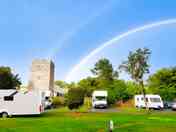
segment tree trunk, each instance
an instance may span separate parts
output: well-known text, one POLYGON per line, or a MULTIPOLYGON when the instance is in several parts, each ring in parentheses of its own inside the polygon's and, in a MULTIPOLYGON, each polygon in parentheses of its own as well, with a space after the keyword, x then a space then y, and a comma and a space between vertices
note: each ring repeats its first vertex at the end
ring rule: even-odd
POLYGON ((146 110, 149 110, 148 103, 147 105, 146 93, 144 85, 143 80, 140 80, 140 84, 142 92, 142 94, 144 97, 144 101, 146 108, 145 106, 146 110))

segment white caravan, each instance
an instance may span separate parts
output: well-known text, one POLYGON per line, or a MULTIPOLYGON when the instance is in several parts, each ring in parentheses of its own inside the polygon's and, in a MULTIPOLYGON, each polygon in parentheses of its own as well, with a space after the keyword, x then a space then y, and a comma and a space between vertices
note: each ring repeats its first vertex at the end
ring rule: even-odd
POLYGON ((43 111, 44 113, 44 94, 42 92, 38 91, 34 91, 22 92, 15 90, 0 90, 0 114, 4 117, 15 115, 37 115, 42 113, 43 111))
MULTIPOLYGON (((162 100, 160 96, 158 95, 146 95, 147 108, 148 107, 150 109, 163 109, 164 107, 163 101, 162 100)), ((146 105, 144 101, 144 96, 142 95, 136 95, 135 98, 135 107, 140 108, 146 108, 146 105)))
POLYGON ((94 91, 92 95, 92 104, 93 108, 107 108, 107 104, 108 106, 107 102, 108 92, 106 91, 94 91))

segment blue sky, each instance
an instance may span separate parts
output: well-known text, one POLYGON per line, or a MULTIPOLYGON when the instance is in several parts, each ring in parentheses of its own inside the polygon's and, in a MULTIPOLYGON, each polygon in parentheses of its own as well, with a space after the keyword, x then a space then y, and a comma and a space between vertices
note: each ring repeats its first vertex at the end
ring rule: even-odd
POLYGON ((111 60, 116 69, 122 60, 126 59, 129 51, 142 47, 148 47, 152 50, 152 54, 150 62, 151 64, 151 73, 162 67, 174 66, 176 62, 175 58, 176 56, 175 52, 176 48, 176 25, 174 23, 152 28, 144 31, 135 33, 124 38, 110 46, 107 47, 92 57, 71 74, 68 73, 78 64, 97 47, 119 35, 128 31, 144 25, 157 22, 176 18, 176 1, 172 0, 168 1, 154 0, 156 1, 146 0, 77 0, 51 0, 53 1, 45 0, 8 0, 4 1, 0 1, 0 58, 0 65, 11 66, 16 73, 19 73, 23 82, 27 82, 29 77, 29 70, 32 60, 36 58, 51 58, 54 60, 56 67, 56 79, 64 79, 70 76, 70 81, 77 80, 90 74, 89 70, 99 58, 106 57, 111 60))

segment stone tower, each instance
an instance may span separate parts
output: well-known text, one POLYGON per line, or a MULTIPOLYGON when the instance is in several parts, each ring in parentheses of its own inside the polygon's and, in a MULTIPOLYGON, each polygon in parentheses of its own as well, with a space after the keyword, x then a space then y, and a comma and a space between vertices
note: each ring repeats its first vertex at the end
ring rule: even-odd
POLYGON ((32 63, 31 72, 29 84, 29 89, 45 91, 49 91, 53 92, 54 90, 54 64, 51 60, 39 59, 34 59, 32 63))

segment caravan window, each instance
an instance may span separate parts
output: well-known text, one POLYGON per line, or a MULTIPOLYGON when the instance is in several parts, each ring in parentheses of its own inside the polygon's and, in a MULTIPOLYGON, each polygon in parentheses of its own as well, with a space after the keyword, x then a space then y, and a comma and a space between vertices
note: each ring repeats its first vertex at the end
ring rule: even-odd
POLYGON ((12 96, 4 96, 4 101, 13 101, 14 99, 14 97, 12 96))
POLYGON ((153 102, 160 103, 161 102, 160 98, 150 98, 150 101, 153 102))

